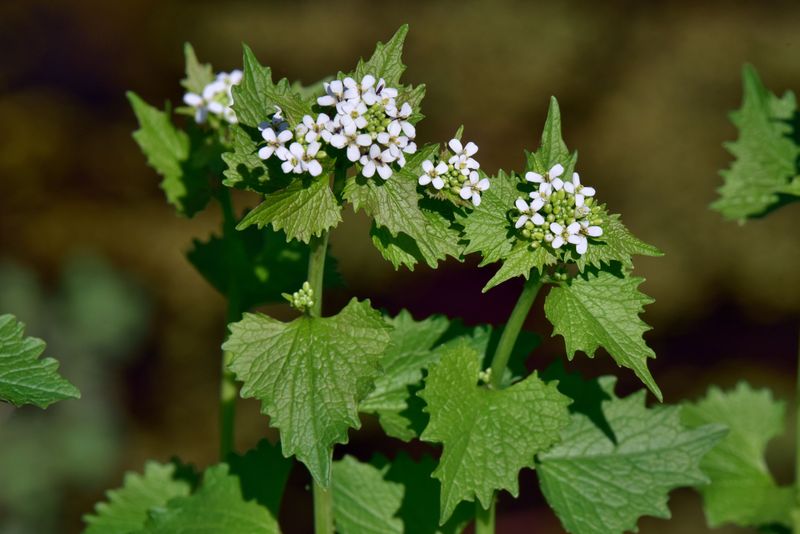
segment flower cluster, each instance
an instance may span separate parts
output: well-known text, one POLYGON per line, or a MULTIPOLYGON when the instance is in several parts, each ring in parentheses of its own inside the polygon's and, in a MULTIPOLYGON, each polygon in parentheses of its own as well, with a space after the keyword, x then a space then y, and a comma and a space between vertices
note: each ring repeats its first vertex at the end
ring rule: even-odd
POLYGON ((370 179, 376 174, 384 180, 389 179, 397 168, 402 168, 406 162, 405 155, 416 152, 415 128, 409 120, 414 111, 408 103, 397 103, 398 89, 388 87, 383 79, 376 80, 374 76, 367 74, 358 82, 350 77, 324 84, 326 94, 316 99, 321 108, 329 108, 330 113, 321 113, 315 117, 307 114, 292 132, 281 116, 280 108, 274 114, 270 123, 263 124, 261 130, 267 145, 259 150, 259 157, 266 160, 274 155, 282 161, 282 168, 285 173, 308 173, 315 177, 322 173, 322 168, 319 160, 325 157, 325 151, 321 149, 324 143, 334 148, 343 150, 348 160, 353 163, 360 162, 362 175, 370 179))
POLYGON ((419 184, 425 186, 432 186, 435 191, 445 195, 459 196, 464 200, 471 200, 474 206, 479 206, 481 201, 481 193, 490 187, 490 181, 486 178, 481 179, 478 172, 480 165, 473 157, 478 151, 477 145, 471 141, 464 145, 457 139, 451 139, 448 144, 450 150, 449 157, 439 158, 433 161, 425 160, 422 164, 423 173, 418 180, 419 184))
POLYGON ((294 308, 302 312, 304 312, 309 309, 314 305, 313 294, 313 290, 308 282, 306 281, 299 290, 292 293, 293 294, 283 293, 282 295, 290 304, 294 308))
POLYGON ((534 249, 545 245, 557 250, 570 244, 575 246, 575 251, 581 256, 588 250, 588 237, 598 237, 603 234, 602 221, 594 207, 593 199, 596 189, 581 184, 579 174, 574 172, 571 181, 564 181, 561 177, 564 173, 564 167, 560 164, 556 164, 544 175, 533 172, 527 172, 524 179, 536 185, 537 190, 530 193, 530 201, 518 197, 514 205, 518 216, 514 227, 520 231, 521 236, 531 242, 530 246, 534 249))
POLYGON ((241 70, 235 70, 229 73, 222 72, 217 75, 215 80, 205 86, 200 94, 189 92, 183 96, 184 103, 195 110, 194 120, 199 124, 205 123, 209 114, 221 117, 230 124, 235 124, 237 120, 233 107, 232 87, 241 81, 243 74, 241 70))

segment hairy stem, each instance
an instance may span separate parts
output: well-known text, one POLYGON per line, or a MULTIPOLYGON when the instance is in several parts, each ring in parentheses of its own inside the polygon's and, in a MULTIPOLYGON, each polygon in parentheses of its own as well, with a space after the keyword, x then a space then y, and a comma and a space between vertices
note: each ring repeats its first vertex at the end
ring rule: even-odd
MULTIPOLYGON (((224 352, 222 356, 221 367, 220 396, 220 442, 219 451, 221 460, 226 460, 228 455, 235 450, 235 426, 236 400, 238 396, 238 389, 233 373, 228 370, 228 365, 231 357, 230 353, 224 352)), ((236 231, 236 218, 234 213, 230 194, 227 188, 222 188, 217 195, 223 214, 223 234, 229 256, 234 256, 241 251, 232 250, 237 242, 232 238, 236 231)), ((228 281, 226 325, 240 320, 242 316, 241 292, 238 280, 233 277, 228 281)))
MULTIPOLYGON (((509 360, 523 325, 542 285, 541 277, 536 273, 532 273, 530 277, 526 282, 510 315, 492 359, 490 384, 494 389, 499 389, 509 360)), ((496 501, 494 496, 488 509, 484 509, 478 500, 476 502, 476 534, 493 534, 495 529, 496 501)))

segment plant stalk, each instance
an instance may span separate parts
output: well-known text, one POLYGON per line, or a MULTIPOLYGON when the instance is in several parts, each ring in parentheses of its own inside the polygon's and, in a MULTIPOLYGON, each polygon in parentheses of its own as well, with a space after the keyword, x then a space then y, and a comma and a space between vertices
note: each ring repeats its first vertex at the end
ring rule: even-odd
MULTIPOLYGON (((490 385, 493 389, 501 389, 502 380, 509 360, 523 325, 542 285, 541 277, 536 273, 532 273, 530 278, 526 281, 504 329, 492 359, 490 385)), ((476 499, 476 517, 475 530, 476 534, 494 534, 495 530, 496 504, 496 499, 494 495, 488 509, 484 509, 476 499)))
MULTIPOLYGON (((310 250, 308 270, 308 281, 313 292, 313 303, 309 310, 310 317, 320 317, 322 312, 323 283, 329 233, 325 232, 321 237, 313 238, 310 244, 310 250)), ((333 506, 331 490, 322 486, 314 480, 313 485, 314 517, 315 534, 334 534, 333 506)))
MULTIPOLYGON (((235 426, 236 402, 238 395, 238 387, 236 383, 234 374, 227 369, 231 358, 230 352, 223 352, 221 364, 220 399, 220 443, 219 448, 220 458, 223 462, 235 448, 235 426)), ((225 188, 221 188, 216 196, 221 206, 223 217, 223 234, 227 247, 227 252, 231 257, 237 255, 240 251, 233 250, 237 241, 231 238, 236 234, 236 219, 229 190, 225 188)), ((239 321, 242 316, 241 292, 238 280, 232 277, 228 282, 226 325, 239 321)), ((229 334, 226 327, 226 339, 229 334)))
POLYGON ((795 468, 796 472, 795 477, 795 498, 796 506, 800 507, 800 330, 798 333, 798 358, 797 383, 795 395, 796 425, 796 439, 795 468))

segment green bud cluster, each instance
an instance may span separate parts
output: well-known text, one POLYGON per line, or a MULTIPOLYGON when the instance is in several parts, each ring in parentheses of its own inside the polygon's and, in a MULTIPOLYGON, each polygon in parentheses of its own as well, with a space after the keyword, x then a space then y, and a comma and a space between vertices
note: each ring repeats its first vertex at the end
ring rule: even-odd
POLYGON ((308 281, 305 281, 300 290, 296 291, 292 294, 284 293, 282 295, 290 304, 294 308, 302 312, 305 312, 311 308, 314 304, 313 295, 313 291, 308 281))
POLYGON ((491 368, 487 368, 487 369, 478 373, 478 379, 479 383, 488 384, 490 383, 492 375, 492 370, 491 368))
POLYGON ((371 106, 363 117, 367 120, 367 124, 364 130, 374 139, 378 136, 379 133, 386 131, 392 119, 386 115, 385 108, 382 104, 376 103, 371 106))
POLYGON ((458 197, 458 195, 466 178, 461 171, 457 169, 451 164, 448 163, 448 172, 441 176, 445 183, 443 190, 448 190, 458 197))
MULTIPOLYGON (((602 220, 595 206, 592 198, 586 198, 582 207, 576 207, 575 195, 561 189, 552 193, 539 212, 544 218, 544 224, 537 226, 532 220, 528 220, 518 231, 518 236, 522 239, 530 241, 530 248, 534 250, 542 246, 548 246, 554 237, 550 229, 551 223, 557 223, 564 228, 577 221, 588 221, 591 225, 602 226, 602 220)), ((518 210, 514 209, 514 213, 519 216, 518 210)))

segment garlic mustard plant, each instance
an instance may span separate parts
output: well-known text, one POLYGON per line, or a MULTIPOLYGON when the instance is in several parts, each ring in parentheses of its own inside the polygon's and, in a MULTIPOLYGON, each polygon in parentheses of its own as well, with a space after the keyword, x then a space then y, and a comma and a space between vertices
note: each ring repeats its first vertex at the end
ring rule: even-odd
MULTIPOLYGON (((543 312, 564 341, 567 360, 580 351, 592 357, 600 346, 621 366, 631 370, 660 402, 662 395, 646 363, 655 356, 642 337, 648 327, 638 316, 651 299, 637 290, 642 280, 632 275, 634 255, 661 255, 657 249, 634 237, 575 171, 577 157, 562 141, 558 103, 552 99, 539 150, 527 154, 523 171, 488 174, 477 160, 478 145, 458 132, 446 143, 421 143, 416 134, 426 87, 402 82, 405 26, 352 69, 307 87, 279 79, 245 45, 241 74, 219 78, 187 48, 185 125, 176 127, 170 115, 129 94, 140 128, 133 134, 153 168, 163 177, 162 188, 178 213, 191 218, 214 200, 222 211, 222 233, 194 243, 187 258, 228 301, 228 332, 222 347, 220 397, 220 462, 196 473, 179 464, 148 462, 142 474, 132 474, 86 517, 87 533, 136 532, 277 532, 294 519, 280 516, 280 499, 291 468, 304 468, 310 481, 315 533, 460 532, 473 522, 478 533, 493 533, 498 495, 518 496, 520 471, 534 468, 545 497, 568 532, 607 534, 634 530, 641 515, 668 517, 667 495, 673 488, 707 483, 699 462, 725 431, 715 424, 685 425, 676 406, 645 404, 646 390, 618 397, 613 376, 585 379, 566 371, 560 354, 530 358, 541 338, 522 328, 541 289, 548 286, 543 312), (518 276, 526 280, 505 326, 466 325, 439 314, 419 319, 406 310, 392 316, 374 309, 369 300, 352 299, 341 310, 324 309, 325 288, 340 282, 327 246, 347 204, 372 218, 371 242, 395 268, 436 267, 449 257, 460 261, 473 254, 498 268, 483 291, 518 276), (403 452, 366 461, 343 453, 343 446, 365 417, 375 417, 386 435, 403 442, 426 441, 438 452, 419 456, 403 452), (235 396, 256 398, 280 442, 252 444, 244 454, 234 450, 235 396), (283 322, 252 309, 282 297, 297 311, 295 319, 283 322), (231 201, 235 189, 237 201, 250 203, 242 213, 231 201)), ((493 296, 474 295, 476 305, 493 296)))
MULTIPOLYGON (((703 496, 707 522, 712 528, 728 524, 775 532, 800 532, 800 474, 792 485, 780 485, 769 470, 765 457, 768 442, 785 431, 785 404, 774 399, 772 391, 754 388, 742 381, 733 389, 726 391, 711 386, 705 398, 684 407, 683 420, 691 426, 713 423, 726 425, 729 430, 723 441, 702 460, 701 466, 710 479, 710 484, 699 485, 697 489, 703 496)), ((788 92, 779 98, 767 89, 752 66, 746 65, 743 70, 743 99, 741 108, 729 116, 738 130, 738 139, 725 145, 735 159, 729 168, 721 172, 725 182, 719 190, 720 197, 710 206, 727 218, 741 221, 761 217, 786 204, 800 200, 800 143, 797 136, 798 109, 794 93, 788 92)), ((797 446, 795 462, 800 466, 800 441, 797 446)))

